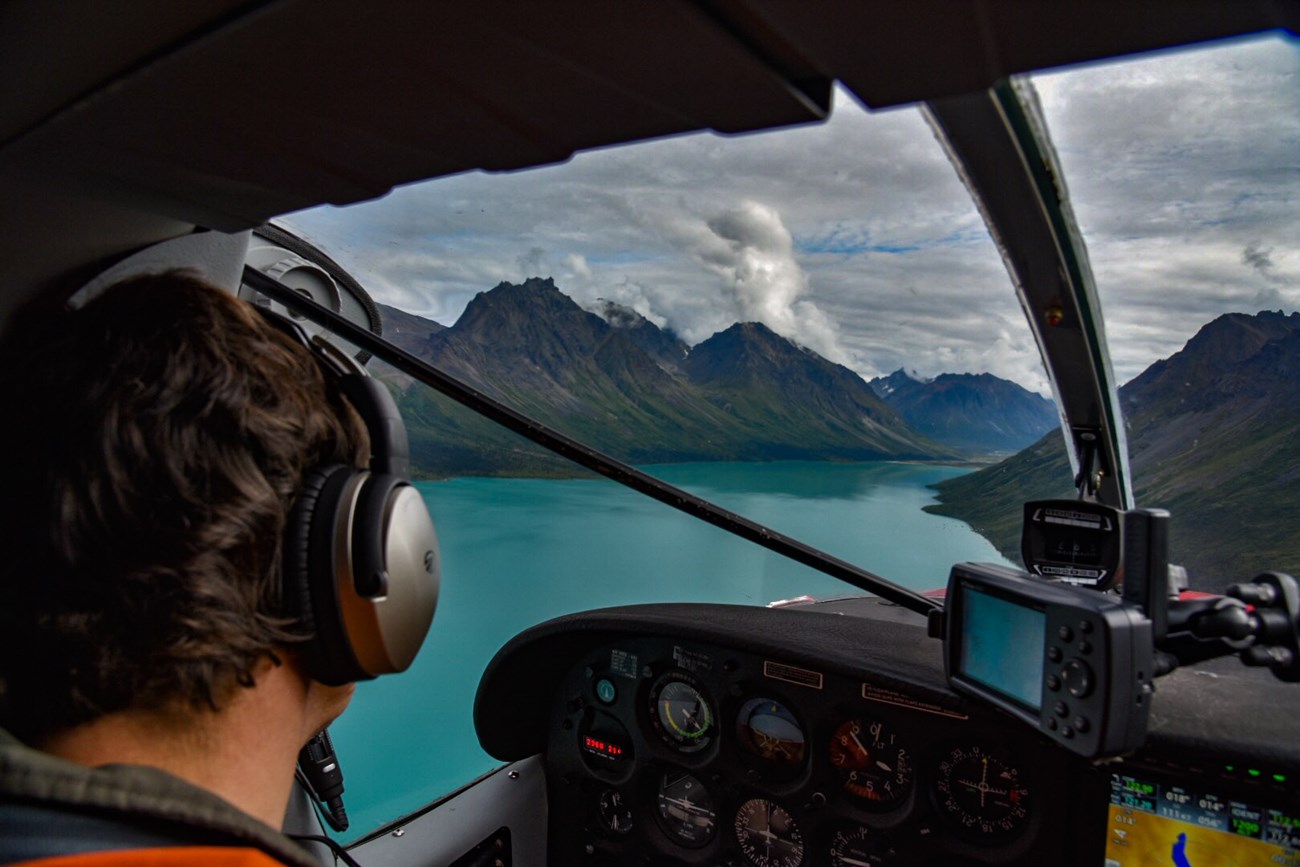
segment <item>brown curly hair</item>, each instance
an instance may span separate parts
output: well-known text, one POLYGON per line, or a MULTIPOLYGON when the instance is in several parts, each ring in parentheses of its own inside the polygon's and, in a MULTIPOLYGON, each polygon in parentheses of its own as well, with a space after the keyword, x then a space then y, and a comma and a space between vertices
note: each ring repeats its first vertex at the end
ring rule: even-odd
POLYGON ((221 708, 240 686, 250 686, 255 665, 305 637, 279 611, 282 532, 306 470, 329 462, 363 466, 370 446, 363 425, 305 349, 274 329, 249 305, 185 272, 170 272, 121 282, 76 311, 37 316, 14 329, 0 352, 0 404, 10 408, 0 431, 0 450, 13 464, 0 487, 0 723, 21 738, 34 740, 121 709, 221 708))

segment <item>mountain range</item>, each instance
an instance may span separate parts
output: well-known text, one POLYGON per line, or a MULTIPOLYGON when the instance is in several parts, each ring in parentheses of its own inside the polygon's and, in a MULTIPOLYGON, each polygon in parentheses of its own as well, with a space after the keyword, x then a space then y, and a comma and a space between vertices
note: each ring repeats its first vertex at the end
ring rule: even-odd
MULTIPOLYGON (((1300 473, 1300 315, 1278 312, 1223 315, 1204 326, 1178 353, 1157 362, 1119 390, 1129 446, 1134 492, 1138 505, 1171 510, 1171 561, 1187 566, 1193 589, 1216 590, 1265 570, 1300 571, 1300 503, 1294 494, 1300 473)), ((1022 452, 992 467, 938 484, 940 504, 926 510, 961 518, 987 537, 1010 559, 1019 560, 1020 503, 1028 499, 1073 495, 1062 437, 1053 432, 1022 452)))
MULTIPOLYGON (((1009 559, 1018 560, 1021 504, 1030 499, 1075 495, 1052 402, 989 374, 945 374, 928 381, 902 370, 870 382, 756 323, 738 323, 693 347, 634 311, 607 301, 586 311, 545 278, 503 284, 476 296, 452 327, 380 305, 387 336, 398 345, 487 394, 618 459, 634 463, 710 460, 955 460, 1032 445, 993 466, 938 484, 939 502, 926 510, 960 518, 991 540, 1009 559)), ((1292 495, 1300 470, 1300 314, 1227 314, 1205 325, 1179 352, 1154 364, 1120 390, 1137 503, 1171 510, 1171 559, 1188 567, 1194 589, 1215 589, 1268 569, 1300 571, 1300 506, 1292 495)), ((419 475, 573 475, 573 466, 375 361, 395 392, 410 431, 413 462, 419 475)))
MULTIPOLYGON (((534 278, 519 284, 503 283, 473 298, 458 321, 450 327, 380 304, 387 337, 434 366, 518 410, 618 458, 635 463, 706 460, 828 459, 835 460, 956 460, 1015 451, 1057 423, 1051 402, 990 374, 945 374, 928 381, 901 372, 866 383, 859 375, 755 323, 738 323, 693 347, 629 308, 602 299, 593 310, 583 309, 547 279, 534 278)), ((572 466, 441 397, 411 386, 412 379, 377 362, 378 369, 394 387, 411 431, 416 468, 425 475, 474 474, 568 474, 572 466)))
MULTIPOLYGON (((447 373, 522 412, 619 459, 633 463, 708 460, 828 459, 833 460, 953 460, 960 451, 916 432, 854 372, 788 340, 757 323, 739 323, 692 347, 632 310, 605 301, 593 314, 562 293, 550 279, 533 278, 519 285, 503 283, 474 297, 454 325, 446 327, 381 306, 386 332, 399 345, 447 373)), ((411 435, 413 464, 423 475, 570 473, 571 466, 427 389, 411 387, 409 378, 378 365, 395 390, 411 435)))
POLYGON ((933 379, 923 379, 900 369, 889 375, 869 381, 873 390, 910 425, 921 434, 975 455, 1015 452, 1031 444, 1048 431, 1059 428, 1059 418, 1053 402, 1014 383, 989 374, 942 374, 933 379))

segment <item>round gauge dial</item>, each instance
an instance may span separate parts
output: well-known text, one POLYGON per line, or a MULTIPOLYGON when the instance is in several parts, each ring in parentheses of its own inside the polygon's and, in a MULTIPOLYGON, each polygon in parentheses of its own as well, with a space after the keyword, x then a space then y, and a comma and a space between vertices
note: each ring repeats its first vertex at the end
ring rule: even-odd
POLYGON ((895 863, 894 852, 885 839, 877 835, 865 826, 856 825, 851 827, 839 829, 834 833, 831 844, 830 861, 832 867, 873 867, 895 863))
POLYGON ((1030 791, 1023 781, 1023 776, 1005 751, 997 751, 974 747, 954 749, 939 766, 936 786, 940 810, 957 828, 982 837, 1004 836, 1019 831, 1029 816, 1030 791))
POLYGON ((742 853, 748 862, 756 867, 800 867, 804 859, 804 844, 800 829, 791 815, 785 809, 766 799, 758 798, 746 801, 738 810, 734 822, 736 838, 742 853))
POLYGON ((714 726, 714 714, 711 706, 705 698, 699 685, 687 675, 679 672, 666 675, 657 681, 650 693, 651 704, 650 717, 652 725, 664 741, 682 752, 693 752, 704 748, 710 742, 714 726))
POLYGON ((746 702, 741 708, 737 718, 737 735, 743 748, 765 760, 780 764, 797 765, 802 763, 805 755, 805 735, 793 713, 782 703, 769 698, 755 698, 746 702))
POLYGON ((599 797, 598 806, 598 812, 602 826, 607 831, 615 835, 622 836, 630 833, 633 827, 633 815, 623 796, 618 790, 610 788, 603 791, 599 797))
POLYGON ((659 781, 657 793, 657 811, 662 828, 675 842, 688 847, 702 847, 713 838, 716 825, 716 813, 712 798, 701 782, 691 774, 678 771, 668 771, 663 774, 659 781))
POLYGON ((832 737, 829 749, 830 763, 837 769, 844 790, 869 806, 884 809, 900 804, 910 793, 913 785, 914 773, 908 753, 890 728, 874 719, 848 720, 837 728, 832 737))

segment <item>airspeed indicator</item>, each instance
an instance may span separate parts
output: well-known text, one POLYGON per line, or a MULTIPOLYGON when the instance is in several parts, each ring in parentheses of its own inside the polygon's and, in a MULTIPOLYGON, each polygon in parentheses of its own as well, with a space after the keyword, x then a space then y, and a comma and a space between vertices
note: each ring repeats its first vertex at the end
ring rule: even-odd
POLYGON ((651 689, 649 715, 650 723, 661 739, 681 752, 695 752, 709 745, 714 728, 714 712, 696 680, 683 672, 670 672, 659 679, 651 689))

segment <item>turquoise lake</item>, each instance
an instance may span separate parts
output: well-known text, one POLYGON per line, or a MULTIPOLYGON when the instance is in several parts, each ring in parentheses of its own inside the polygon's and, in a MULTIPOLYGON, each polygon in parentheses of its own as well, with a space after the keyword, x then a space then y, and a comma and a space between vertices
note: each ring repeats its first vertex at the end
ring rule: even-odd
MULTIPOLYGON (((606 480, 464 479, 418 484, 435 518, 442 552, 443 580, 438 609, 429 638, 409 672, 359 685, 353 705, 331 728, 345 775, 345 799, 352 824, 344 839, 354 839, 456 789, 499 764, 480 750, 471 721, 473 698, 481 672, 498 648, 521 629, 558 615, 591 608, 640 602, 703 601, 760 605, 800 595, 826 597, 861 591, 743 541, 606 480)), ((935 499, 931 483, 963 474, 967 469, 912 464, 782 462, 762 464, 716 463, 662 465, 646 468, 656 476, 742 515, 914 589, 942 588, 953 563, 966 560, 1006 562, 987 541, 959 521, 923 513, 922 507, 935 499)))

